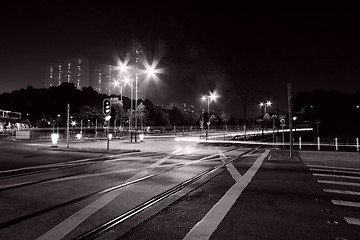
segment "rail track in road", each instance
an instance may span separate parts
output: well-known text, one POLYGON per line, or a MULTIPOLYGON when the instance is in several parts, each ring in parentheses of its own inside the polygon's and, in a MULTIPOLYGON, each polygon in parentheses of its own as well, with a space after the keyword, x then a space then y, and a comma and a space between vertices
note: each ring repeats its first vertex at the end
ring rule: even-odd
MULTIPOLYGON (((122 183, 86 194, 51 206, 0 222, 0 229, 4 229, 46 214, 62 208, 88 199, 108 193, 112 191, 142 182, 163 174, 174 171, 183 167, 203 161, 211 161, 220 160, 218 153, 198 159, 193 159, 189 162, 165 164, 157 167, 157 171, 140 178, 130 181, 126 181, 122 183)), ((91 239, 104 233, 128 219, 133 217, 169 197, 209 176, 217 174, 227 164, 247 153, 259 147, 260 146, 251 146, 251 148, 240 155, 230 158, 225 162, 221 162, 210 169, 206 170, 187 180, 182 182, 158 195, 152 197, 146 201, 116 217, 102 224, 78 237, 77 239, 91 239)), ((75 167, 81 165, 88 165, 110 161, 119 161, 126 160, 126 157, 133 157, 146 158, 142 160, 145 161, 150 157, 155 157, 164 156, 164 153, 133 153, 126 156, 119 157, 119 155, 109 156, 91 159, 76 160, 71 162, 54 164, 48 168, 41 166, 29 169, 29 172, 23 172, 14 170, 8 175, 3 174, 2 179, 6 179, 62 170, 75 167)), ((16 190, 16 188, 25 187, 32 185, 49 182, 73 176, 91 172, 89 171, 83 171, 78 173, 65 175, 58 177, 45 179, 37 182, 29 183, 6 189, 0 189, 0 191, 12 190, 16 190)), ((235 146, 222 152, 230 152, 245 147, 243 146, 235 146)), ((129 163, 130 164, 136 164, 141 161, 129 163)), ((101 171, 110 167, 96 170, 101 171)), ((120 168, 125 165, 119 165, 120 168)))
MULTIPOLYGON (((260 147, 253 147, 240 155, 235 157, 231 158, 225 162, 221 162, 212 168, 205 171, 191 178, 186 181, 179 184, 156 196, 155 196, 139 205, 116 217, 90 230, 75 238, 77 240, 89 239, 94 239, 100 236, 128 219, 137 215, 165 199, 179 192, 197 182, 207 177, 211 176, 208 180, 221 172, 220 169, 242 156, 255 150, 260 147)), ((229 150, 223 152, 230 152, 238 149, 240 147, 236 147, 229 150)))
POLYGON ((50 173, 53 173, 57 171, 68 170, 66 169, 74 168, 107 162, 118 161, 123 161, 123 164, 115 166, 109 166, 94 170, 81 171, 76 173, 62 175, 60 176, 42 179, 40 180, 26 181, 26 182, 3 187, 0 186, 0 192, 14 189, 48 182, 67 178, 79 175, 90 173, 96 173, 101 172, 107 170, 111 168, 117 168, 122 167, 126 165, 134 165, 140 162, 139 160, 135 161, 129 162, 129 158, 133 158, 140 157, 144 158, 144 162, 148 157, 157 157, 165 154, 160 153, 135 153, 137 154, 132 153, 128 154, 127 153, 119 155, 114 155, 87 159, 77 160, 69 162, 46 165, 37 166, 18 169, 9 170, 0 172, 0 180, 11 179, 27 176, 50 173), (124 159, 127 155, 128 158, 124 159))

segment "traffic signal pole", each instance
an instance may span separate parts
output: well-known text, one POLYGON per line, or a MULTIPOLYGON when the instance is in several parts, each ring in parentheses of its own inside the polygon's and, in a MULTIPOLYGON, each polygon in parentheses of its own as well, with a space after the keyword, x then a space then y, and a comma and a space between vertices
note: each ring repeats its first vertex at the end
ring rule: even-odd
POLYGON ((288 103, 289 119, 289 128, 290 152, 290 158, 293 158, 293 144, 292 127, 292 105, 291 84, 288 84, 288 103))
POLYGON ((67 131, 66 129, 67 137, 67 148, 69 148, 69 132, 70 116, 70 104, 67 104, 67 131))

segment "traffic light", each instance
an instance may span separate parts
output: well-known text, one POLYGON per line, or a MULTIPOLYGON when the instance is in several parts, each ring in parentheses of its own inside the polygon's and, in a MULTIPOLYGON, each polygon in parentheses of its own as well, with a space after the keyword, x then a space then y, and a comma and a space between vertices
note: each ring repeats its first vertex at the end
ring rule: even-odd
POLYGON ((107 115, 109 115, 111 112, 111 103, 109 99, 104 99, 103 102, 103 113, 107 115))

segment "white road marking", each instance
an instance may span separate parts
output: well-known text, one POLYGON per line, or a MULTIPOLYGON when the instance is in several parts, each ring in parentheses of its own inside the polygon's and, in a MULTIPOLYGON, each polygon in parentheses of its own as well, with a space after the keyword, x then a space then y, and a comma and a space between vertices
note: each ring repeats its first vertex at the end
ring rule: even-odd
MULTIPOLYGON (((104 195, 99 198, 84 208, 80 210, 47 232, 43 235, 36 239, 38 240, 45 240, 49 239, 54 240, 58 240, 63 238, 93 214, 105 206, 114 199, 124 192, 128 187, 123 187, 125 188, 120 188, 104 195)), ((153 169, 157 167, 165 161, 169 159, 171 155, 169 155, 159 160, 141 172, 135 175, 126 181, 132 181, 143 177, 150 173, 153 169)))
POLYGON ((314 176, 321 177, 329 177, 338 178, 353 179, 360 180, 360 177, 352 176, 342 175, 326 174, 319 174, 313 173, 314 176))
POLYGON ((343 201, 341 200, 332 200, 332 201, 335 205, 348 206, 352 207, 356 207, 360 208, 360 202, 343 201))
POLYGON ((316 165, 307 165, 308 167, 321 168, 337 169, 346 170, 351 170, 360 171, 360 169, 359 168, 355 168, 339 167, 328 166, 316 165))
POLYGON ((270 150, 266 150, 254 163, 250 168, 227 192, 220 200, 207 214, 203 219, 196 224, 186 236, 183 240, 204 239, 209 239, 220 223, 226 215, 243 191, 247 186, 260 167, 270 150))
POLYGON ((359 174, 360 176, 360 172, 348 171, 337 170, 321 169, 317 169, 311 168, 308 170, 312 171, 321 172, 329 172, 342 173, 357 174, 359 174))
MULTIPOLYGON (((237 182, 239 181, 239 180, 242 176, 237 170, 231 162, 227 164, 226 165, 227 169, 230 173, 233 179, 237 182)), ((226 159, 227 159, 225 155, 220 151, 220 155, 222 162, 226 163, 226 159)))
POLYGON ((347 182, 339 181, 333 181, 321 180, 317 180, 319 183, 328 184, 342 185, 351 186, 359 186, 360 188, 360 183, 347 182))
POLYGON ((343 190, 328 189, 324 189, 325 192, 330 193, 344 194, 351 195, 356 195, 360 196, 360 192, 353 191, 343 190))
POLYGON ((348 217, 344 217, 347 223, 350 224, 355 225, 359 225, 360 227, 360 219, 352 218, 348 217))

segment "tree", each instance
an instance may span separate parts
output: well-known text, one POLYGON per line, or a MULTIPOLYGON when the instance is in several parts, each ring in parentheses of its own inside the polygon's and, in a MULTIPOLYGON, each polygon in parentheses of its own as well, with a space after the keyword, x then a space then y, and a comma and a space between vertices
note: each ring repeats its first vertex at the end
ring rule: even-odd
POLYGON ((228 121, 229 123, 230 118, 230 114, 223 111, 221 112, 220 113, 220 117, 222 121, 222 122, 225 126, 225 129, 228 130, 227 125, 228 121))
POLYGON ((147 118, 147 114, 146 107, 143 103, 140 103, 137 108, 136 115, 136 117, 140 120, 141 128, 142 129, 143 129, 143 125, 147 118))
MULTIPOLYGON (((114 110, 112 115, 114 116, 114 130, 116 134, 116 123, 118 120, 118 119, 122 120, 123 103, 116 97, 112 97, 111 99, 110 97, 111 107, 114 110)), ((120 126, 122 125, 121 123, 120 126)))

